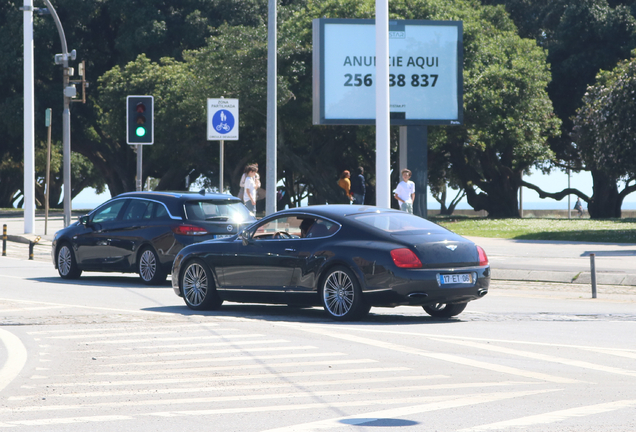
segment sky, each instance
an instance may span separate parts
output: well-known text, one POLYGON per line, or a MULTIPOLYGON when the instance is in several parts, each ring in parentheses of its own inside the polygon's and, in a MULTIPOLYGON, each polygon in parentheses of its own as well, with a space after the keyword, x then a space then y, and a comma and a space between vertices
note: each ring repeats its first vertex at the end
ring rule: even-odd
MULTIPOLYGON (((524 177, 525 181, 536 185, 546 192, 558 192, 568 187, 568 174, 559 171, 555 171, 547 176, 537 172, 524 177)), ((560 201, 550 199, 541 200, 536 192, 527 188, 523 188, 523 209, 562 209, 567 210, 568 206, 567 196, 560 201)), ((88 187, 74 199, 72 203, 73 210, 86 209, 92 209, 111 197, 108 191, 102 194, 96 194, 94 189, 88 187)), ((572 188, 576 188, 588 196, 592 196, 592 176, 588 171, 579 173, 572 173, 570 177, 570 184, 572 188)), ((636 209, 636 193, 632 193, 625 198, 622 209, 636 209)), ((428 208, 432 210, 441 208, 439 204, 429 193, 427 198, 428 208)), ((471 209, 464 198, 458 205, 457 209, 471 209)), ((574 207, 575 197, 571 195, 570 207, 574 207)), ((619 190, 625 186, 620 184, 619 190)))

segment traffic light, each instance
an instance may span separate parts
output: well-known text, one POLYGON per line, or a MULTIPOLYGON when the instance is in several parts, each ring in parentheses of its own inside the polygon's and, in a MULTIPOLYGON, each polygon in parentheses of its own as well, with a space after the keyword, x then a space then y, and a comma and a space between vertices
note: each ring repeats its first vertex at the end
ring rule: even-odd
POLYGON ((127 144, 153 144, 154 140, 154 100, 153 96, 127 96, 127 144))

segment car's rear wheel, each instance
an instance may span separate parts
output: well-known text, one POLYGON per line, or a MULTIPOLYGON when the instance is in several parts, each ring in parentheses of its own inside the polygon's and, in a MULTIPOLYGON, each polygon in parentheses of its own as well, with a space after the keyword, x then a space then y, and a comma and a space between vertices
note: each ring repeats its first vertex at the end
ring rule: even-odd
POLYGON ((79 278, 82 272, 78 267, 72 247, 69 244, 65 243, 59 247, 57 254, 57 264, 58 272, 61 277, 65 279, 74 279, 79 278))
POLYGON ((162 268, 157 254, 151 247, 145 247, 140 253, 138 263, 138 273, 144 284, 149 285, 157 285, 162 283, 165 281, 167 274, 162 268))
POLYGON ((468 303, 458 303, 454 304, 436 303, 438 304, 426 305, 422 308, 430 315, 434 317, 441 318, 449 318, 457 315, 461 313, 466 307, 468 303))
POLYGON ((357 320, 362 318, 368 314, 370 307, 363 297, 360 286, 354 274, 348 269, 342 266, 338 266, 331 269, 323 279, 321 290, 321 298, 325 311, 335 320, 342 321, 357 320))
POLYGON ((214 310, 219 308, 223 302, 216 290, 212 273, 208 266, 201 260, 196 259, 186 264, 181 276, 180 285, 186 305, 191 309, 196 310, 214 310))

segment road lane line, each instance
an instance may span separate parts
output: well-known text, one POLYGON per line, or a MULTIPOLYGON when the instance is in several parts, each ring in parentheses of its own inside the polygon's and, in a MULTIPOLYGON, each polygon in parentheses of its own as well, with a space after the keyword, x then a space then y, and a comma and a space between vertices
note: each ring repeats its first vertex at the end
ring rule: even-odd
POLYGON ((114 367, 137 366, 149 366, 157 364, 165 365, 176 364, 183 364, 219 362, 231 362, 251 360, 251 361, 260 360, 284 359, 303 358, 309 357, 313 358, 322 357, 327 357, 346 356, 347 354, 338 352, 328 353, 314 353, 291 354, 269 355, 253 357, 240 356, 228 357, 210 358, 210 357, 190 359, 167 360, 140 362, 112 363, 100 365, 102 367, 114 367))
MULTIPOLYGON (((211 350, 177 351, 137 354, 130 354, 115 356, 102 356, 101 359, 114 359, 137 358, 147 358, 151 357, 160 358, 176 356, 193 355, 210 355, 232 353, 240 353, 244 352, 248 353, 255 352, 264 352, 274 350, 293 350, 291 351, 310 349, 318 349, 314 346, 271 346, 273 347, 255 348, 244 347, 233 349, 211 350)), ((270 341, 264 341, 264 343, 268 343, 270 341)))
MULTIPOLYGON (((135 349, 152 348, 164 349, 181 347, 183 344, 140 346, 136 345, 148 342, 157 342, 157 338, 145 338, 141 339, 135 339, 117 340, 111 341, 107 340, 99 341, 87 341, 83 343, 86 345, 93 345, 98 344, 102 345, 121 344, 136 344, 135 349)), ((191 340, 225 339, 256 338, 266 337, 261 334, 217 334, 212 335, 179 337, 162 337, 160 342, 179 341, 185 342, 191 340)), ((198 347, 201 346, 208 346, 209 343, 202 343, 200 344, 188 344, 188 346, 198 347)))
POLYGON ((5 424, 0 423, 0 427, 5 425, 12 426, 48 426, 64 424, 68 424, 89 423, 113 421, 132 420, 134 419, 134 417, 118 415, 111 415, 107 416, 100 416, 60 418, 29 420, 22 420, 6 422, 5 424))
MULTIPOLYGON (((319 387, 340 386, 344 384, 363 384, 406 381, 446 379, 450 377, 443 375, 429 375, 419 376, 397 376, 370 378, 343 379, 327 381, 306 381, 236 385, 231 387, 232 391, 243 390, 258 390, 284 388, 309 387, 319 387)), ((147 389, 99 391, 81 393, 77 392, 46 394, 47 400, 57 398, 103 397, 139 395, 194 393, 200 393, 229 390, 226 385, 220 386, 211 386, 183 388, 167 388, 161 389, 157 388, 147 389)), ((474 387, 481 388, 486 387, 537 384, 526 382, 495 382, 491 383, 427 384, 427 389, 432 390, 470 388, 474 387)), ((8 401, 16 401, 41 398, 43 394, 39 394, 15 396, 9 397, 8 401)))
POLYGON ((438 342, 446 343, 490 351, 543 361, 547 362, 556 363, 603 372, 628 376, 636 376, 636 371, 634 371, 577 360, 572 360, 565 358, 531 352, 512 349, 474 342, 453 340, 447 340, 439 338, 429 338, 438 342))
MULTIPOLYGON (((216 396, 164 399, 126 400, 125 407, 157 406, 166 405, 185 405, 235 402, 239 401, 243 403, 250 401, 264 401, 280 399, 306 399, 335 396, 340 397, 347 396, 369 395, 370 391, 368 388, 356 389, 340 389, 306 392, 271 393, 259 394, 242 394, 227 396, 216 396)), ((82 403, 63 405, 45 405, 23 406, 10 408, 6 407, 0 407, 0 413, 13 413, 11 414, 30 412, 57 411, 87 409, 92 410, 102 408, 122 407, 122 401, 110 402, 82 403)), ((393 386, 382 388, 372 388, 373 395, 390 393, 415 392, 427 389, 428 385, 418 386, 393 386)), ((457 395, 440 395, 436 396, 427 396, 428 400, 439 400, 456 399, 457 395)), ((534 394, 546 392, 546 390, 536 390, 522 393, 534 394)), ((417 397, 413 396, 394 399, 412 399, 417 397)), ((478 398, 477 394, 471 397, 478 398)), ((374 403, 373 399, 367 402, 374 403)))
MULTIPOLYGON (((105 332, 128 331, 135 326, 132 325, 124 327, 119 326, 117 327, 108 327, 106 328, 100 327, 92 329, 88 328, 74 329, 64 329, 46 330, 30 331, 26 334, 33 335, 47 335, 67 333, 84 333, 88 334, 96 332, 105 332)), ((220 325, 216 323, 198 323, 196 324, 176 324, 154 325, 152 326, 153 330, 162 329, 190 328, 211 327, 217 327, 220 325)), ((231 330, 237 330, 235 329, 223 328, 224 331, 231 330)), ((254 334, 254 336, 263 336, 260 334, 254 334)))
MULTIPOLYGON (((556 390, 539 390, 537 391, 509 392, 505 393, 500 392, 484 394, 465 395, 461 397, 455 397, 450 400, 444 400, 417 405, 390 409, 355 415, 356 416, 347 416, 307 423, 266 430, 261 432, 306 432, 318 430, 330 430, 347 425, 355 425, 364 426, 364 424, 383 418, 397 418, 417 414, 439 410, 469 406, 509 399, 529 396, 549 392, 556 390)), ((339 407, 348 405, 338 403, 339 407)))
MULTIPOLYGON (((165 368, 153 370, 119 371, 121 372, 88 372, 82 373, 82 376, 123 376, 158 375, 172 375, 176 373, 190 373, 213 372, 236 369, 236 365, 229 365, 227 366, 206 367, 198 368, 168 369, 165 368)), ((287 362, 264 365, 260 364, 250 365, 242 365, 240 369, 254 369, 267 367, 271 368, 278 367, 298 367, 328 365, 356 364, 371 363, 377 363, 377 360, 367 359, 353 359, 349 360, 334 360, 307 362, 287 362)), ((69 377, 76 376, 75 374, 59 375, 60 376, 69 377)))
MULTIPOLYGON (((302 371, 298 372, 274 373, 205 377, 181 378, 139 380, 88 382, 79 382, 73 383, 63 382, 59 383, 22 386, 24 388, 49 387, 93 387, 97 386, 102 387, 127 386, 136 385, 145 385, 156 386, 162 384, 184 383, 188 382, 207 383, 222 381, 229 381, 234 382, 240 380, 274 379, 298 377, 307 375, 308 371, 302 371)), ((403 372, 410 371, 412 368, 404 367, 380 367, 376 368, 338 369, 311 372, 312 377, 334 375, 367 373, 372 374, 395 372, 403 372)), ((357 361, 354 363, 369 363, 365 361, 357 361)), ((242 371, 246 367, 241 367, 242 371)))
POLYGON ((20 373, 27 361, 27 350, 19 338, 10 332, 0 328, 0 341, 5 346, 7 353, 7 358, 0 370, 0 392, 10 384, 20 373))
POLYGON ((473 427, 460 430, 459 432, 475 432, 502 429, 527 427, 542 424, 549 424, 567 420, 571 418, 601 414, 622 409, 636 406, 636 400, 623 400, 557 411, 536 415, 523 417, 515 419, 473 427))
MULTIPOLYGON (((556 383, 579 383, 582 381, 542 373, 529 371, 497 364, 474 360, 450 354, 438 353, 407 346, 365 338, 353 335, 344 334, 339 332, 327 331, 323 328, 319 329, 302 326, 294 325, 293 328, 299 330, 320 335, 390 350, 400 352, 431 358, 451 363, 459 364, 470 367, 483 369, 506 374, 556 383)), ((287 327, 292 327, 286 324, 274 323, 277 325, 287 327)))

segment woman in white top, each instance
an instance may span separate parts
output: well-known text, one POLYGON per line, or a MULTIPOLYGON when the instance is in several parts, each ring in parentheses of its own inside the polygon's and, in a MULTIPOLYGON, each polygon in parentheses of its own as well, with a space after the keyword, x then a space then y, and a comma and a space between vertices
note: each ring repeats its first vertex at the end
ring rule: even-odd
POLYGON ((409 180, 411 176, 411 171, 406 168, 401 171, 403 181, 400 182, 394 191, 394 196, 400 204, 400 210, 413 214, 413 205, 415 190, 415 183, 409 180))
POLYGON ((246 170, 246 176, 244 184, 244 194, 243 199, 247 208, 253 213, 255 213, 256 199, 256 193, 257 189, 255 179, 257 172, 257 168, 253 166, 248 166, 246 170))

